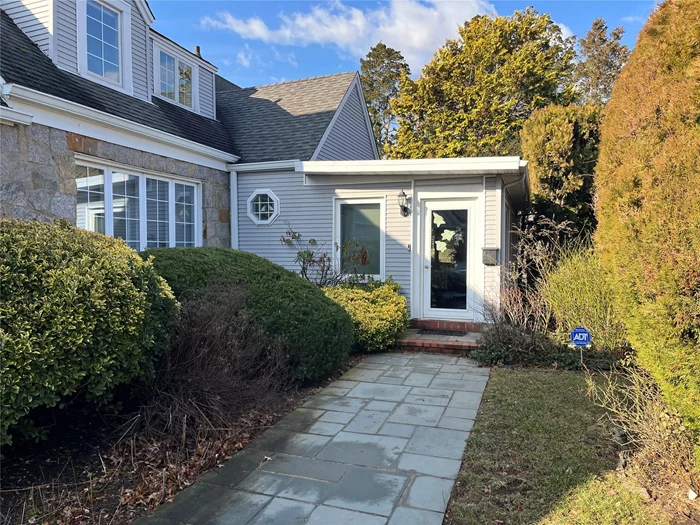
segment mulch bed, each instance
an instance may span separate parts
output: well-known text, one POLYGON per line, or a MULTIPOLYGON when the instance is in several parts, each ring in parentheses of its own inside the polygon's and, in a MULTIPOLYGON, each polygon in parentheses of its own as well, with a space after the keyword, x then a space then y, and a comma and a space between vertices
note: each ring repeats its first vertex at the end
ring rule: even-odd
POLYGON ((319 387, 299 389, 288 393, 271 406, 254 407, 215 442, 188 443, 183 447, 175 447, 170 443, 142 439, 129 433, 129 423, 133 416, 98 413, 88 407, 74 407, 69 411, 55 411, 56 419, 47 441, 25 441, 3 448, 0 483, 0 525, 46 524, 69 525, 84 525, 88 524, 115 525, 126 524, 173 498, 178 492, 243 448, 257 436, 362 360, 365 355, 354 355, 349 358, 339 370, 319 387))

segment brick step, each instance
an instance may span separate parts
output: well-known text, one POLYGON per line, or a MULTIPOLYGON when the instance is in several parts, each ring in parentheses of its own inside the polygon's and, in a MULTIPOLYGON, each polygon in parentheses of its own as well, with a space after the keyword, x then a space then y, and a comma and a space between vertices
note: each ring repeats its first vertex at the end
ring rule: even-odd
POLYGON ((480 333, 482 327, 481 323, 466 321, 435 320, 433 319, 411 319, 410 323, 410 327, 415 329, 436 330, 475 333, 480 333))
POLYGON ((478 338, 477 334, 473 333, 469 333, 465 336, 434 335, 428 334, 419 334, 417 328, 408 328, 396 342, 397 349, 405 351, 408 350, 437 353, 456 354, 467 354, 473 349, 479 346, 477 342, 478 338))

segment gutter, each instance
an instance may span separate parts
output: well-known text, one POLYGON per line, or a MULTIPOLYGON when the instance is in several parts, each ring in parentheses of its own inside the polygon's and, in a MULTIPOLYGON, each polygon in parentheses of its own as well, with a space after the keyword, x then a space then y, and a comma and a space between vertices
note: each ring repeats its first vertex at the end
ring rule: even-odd
POLYGON ((20 101, 78 118, 109 128, 153 140, 175 147, 211 158, 221 162, 234 163, 238 161, 240 157, 178 136, 101 111, 26 87, 16 84, 3 84, 2 93, 4 97, 20 101))

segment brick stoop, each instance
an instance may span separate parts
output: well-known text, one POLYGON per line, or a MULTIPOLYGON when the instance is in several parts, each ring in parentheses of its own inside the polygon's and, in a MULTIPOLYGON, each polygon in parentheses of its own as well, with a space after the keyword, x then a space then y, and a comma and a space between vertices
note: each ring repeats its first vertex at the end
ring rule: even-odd
POLYGON ((482 327, 481 323, 466 321, 453 321, 445 320, 423 319, 411 319, 410 323, 410 327, 415 329, 436 330, 476 333, 481 332, 482 327))
POLYGON ((469 354, 471 350, 478 347, 477 338, 476 334, 470 333, 465 336, 431 335, 427 334, 419 334, 417 328, 410 328, 404 332, 396 343, 396 348, 404 351, 411 350, 434 353, 449 354, 469 354))

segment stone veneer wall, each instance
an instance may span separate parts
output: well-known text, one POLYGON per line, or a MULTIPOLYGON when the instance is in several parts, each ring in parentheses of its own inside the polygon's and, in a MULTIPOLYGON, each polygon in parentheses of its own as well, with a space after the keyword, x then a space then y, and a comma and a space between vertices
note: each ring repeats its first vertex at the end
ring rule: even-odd
POLYGON ((75 224, 76 219, 77 189, 75 179, 80 170, 76 168, 73 153, 78 152, 132 166, 136 172, 141 168, 162 172, 164 176, 171 174, 202 181, 203 225, 203 241, 205 246, 230 247, 229 173, 202 166, 125 147, 88 137, 36 124, 29 126, 0 124, 0 216, 31 220, 50 220, 62 217, 75 224))

